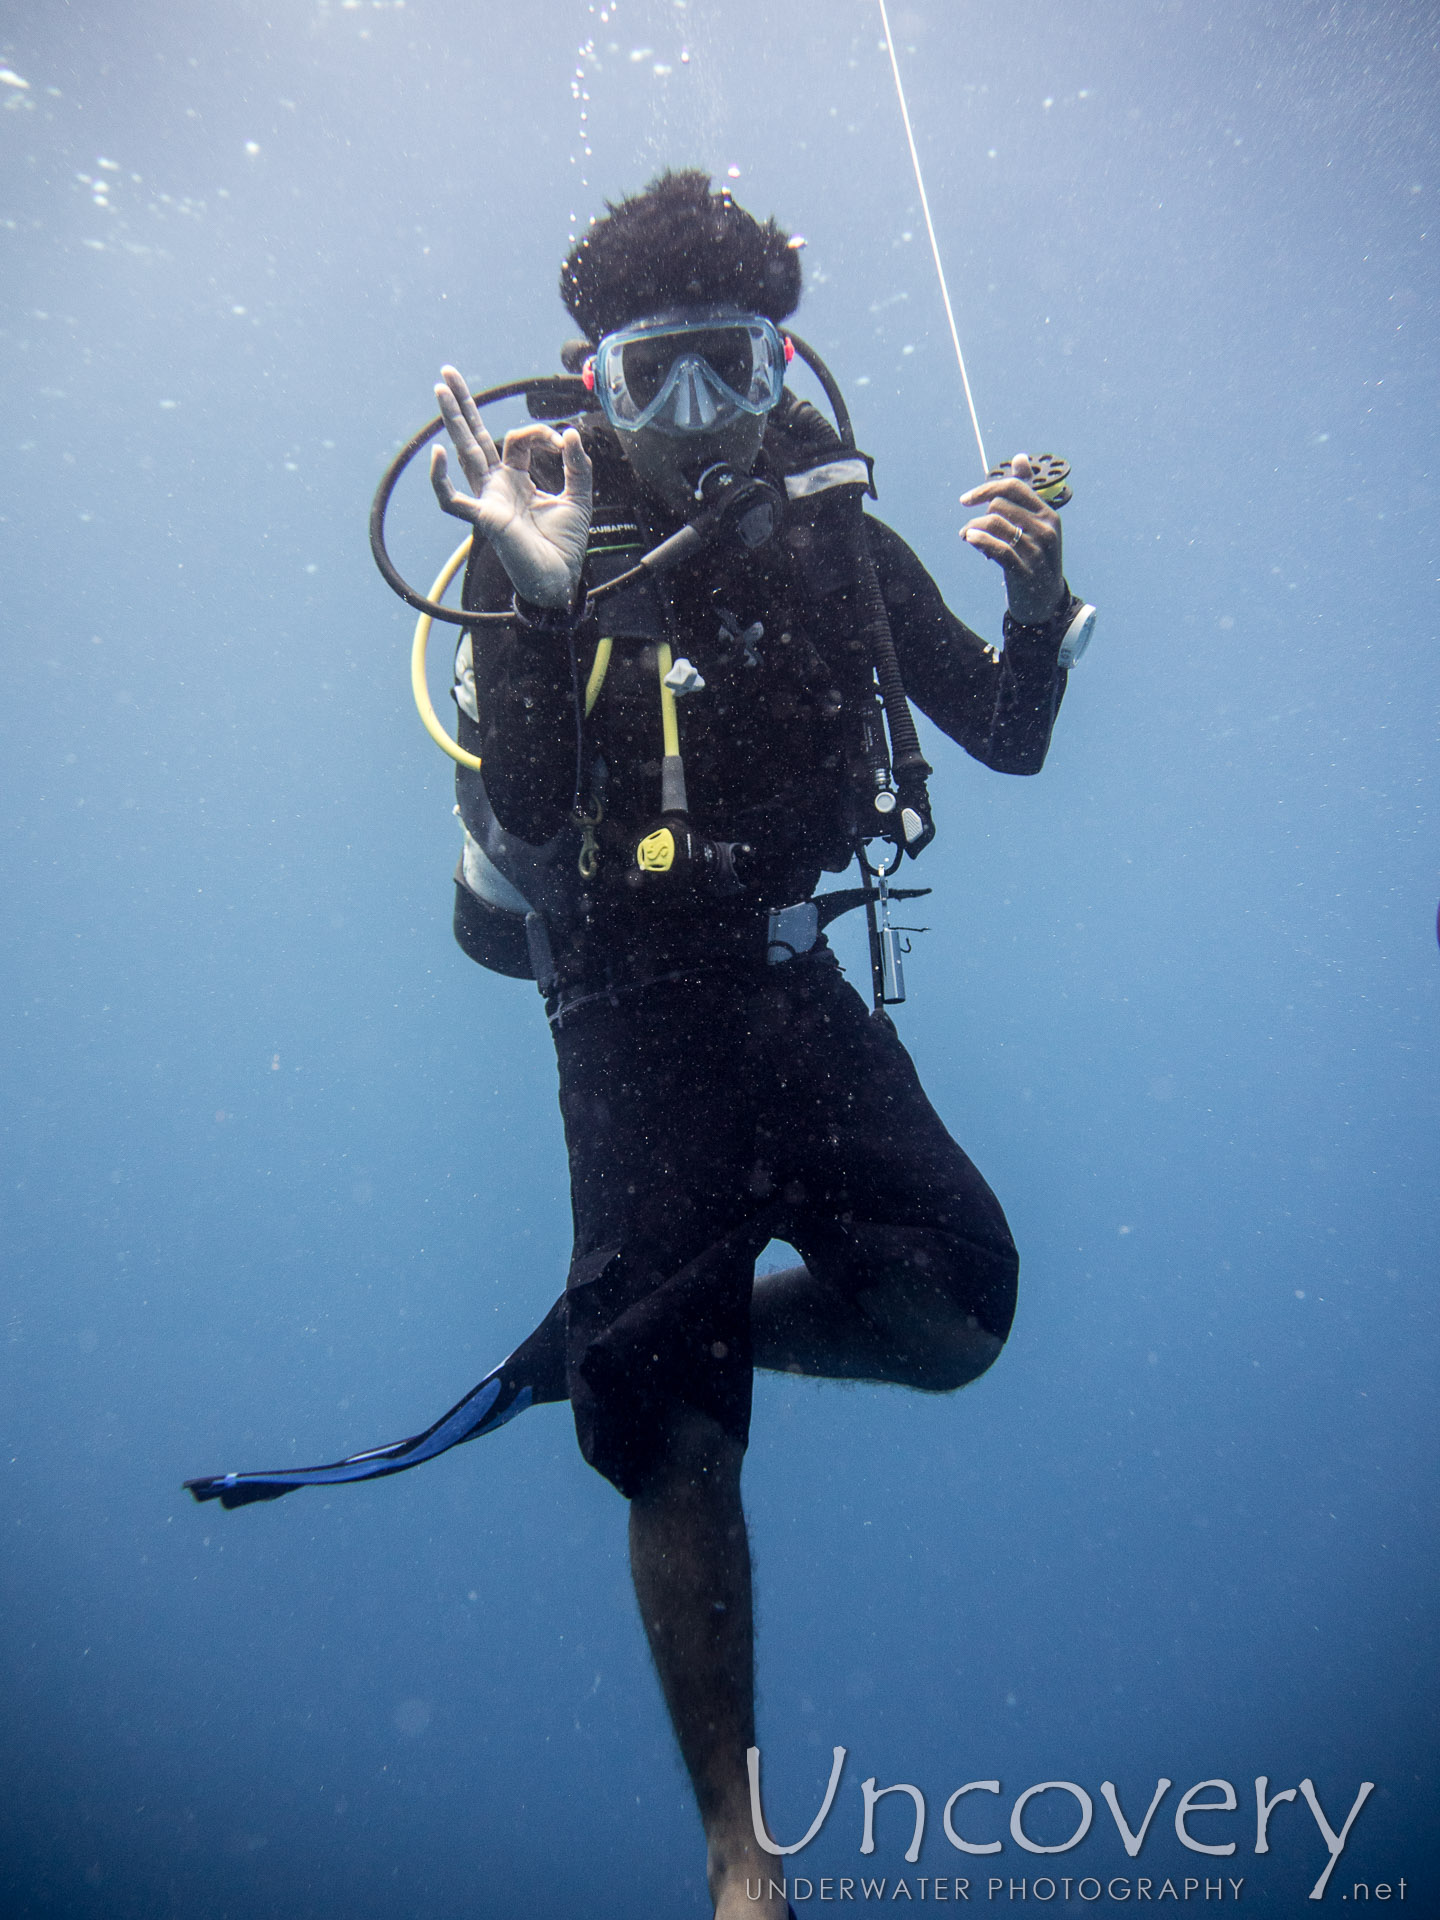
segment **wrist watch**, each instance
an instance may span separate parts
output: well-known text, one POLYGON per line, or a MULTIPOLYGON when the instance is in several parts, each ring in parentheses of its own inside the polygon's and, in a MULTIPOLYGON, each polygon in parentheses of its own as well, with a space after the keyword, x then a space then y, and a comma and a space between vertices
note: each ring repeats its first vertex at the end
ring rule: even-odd
POLYGON ((1097 619, 1096 607, 1082 601, 1066 587, 1066 595, 1055 615, 1045 622, 1029 625, 1016 621, 1007 611, 1003 625, 1007 644, 1013 633, 1023 634, 1036 643, 1052 642, 1057 631, 1061 634, 1056 665, 1064 672, 1077 663, 1092 637, 1097 619))
POLYGON ((1058 653, 1057 664, 1061 670, 1068 670, 1078 662, 1092 638, 1097 619, 1097 609, 1089 603, 1082 603, 1075 610, 1066 628, 1058 653))

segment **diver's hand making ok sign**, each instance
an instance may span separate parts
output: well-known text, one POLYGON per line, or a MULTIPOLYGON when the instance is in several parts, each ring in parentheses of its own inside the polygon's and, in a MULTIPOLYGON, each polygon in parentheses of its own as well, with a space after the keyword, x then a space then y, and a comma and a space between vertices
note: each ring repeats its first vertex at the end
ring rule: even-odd
POLYGON ((592 512, 592 467, 577 431, 569 428, 563 436, 542 422, 509 431, 500 452, 481 419, 464 378, 454 367, 445 366, 435 390, 444 422, 472 495, 459 494, 448 479, 446 450, 437 443, 431 454, 431 483, 444 511, 470 523, 489 540, 519 596, 537 606, 571 608, 579 587, 592 512), (559 449, 563 460, 564 488, 559 495, 538 490, 530 473, 532 455, 539 448, 559 449))
POLYGON ((1010 614, 1022 625, 1042 625, 1058 611, 1063 593, 1062 543, 1059 514, 1042 500, 1031 485, 1032 469, 1026 454, 1013 457, 1013 475, 989 479, 962 495, 959 504, 983 509, 961 529, 961 537, 1001 566, 1005 574, 1010 614))

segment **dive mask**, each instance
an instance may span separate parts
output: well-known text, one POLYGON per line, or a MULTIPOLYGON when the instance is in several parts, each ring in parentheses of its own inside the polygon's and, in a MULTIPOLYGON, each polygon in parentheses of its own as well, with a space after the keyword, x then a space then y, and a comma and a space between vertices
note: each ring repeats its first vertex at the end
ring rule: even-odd
POLYGON ((602 337, 583 374, 611 425, 620 432, 635 432, 647 427, 675 437, 718 431, 742 414, 767 414, 781 398, 786 366, 794 350, 768 317, 725 307, 681 309, 647 317, 602 337))

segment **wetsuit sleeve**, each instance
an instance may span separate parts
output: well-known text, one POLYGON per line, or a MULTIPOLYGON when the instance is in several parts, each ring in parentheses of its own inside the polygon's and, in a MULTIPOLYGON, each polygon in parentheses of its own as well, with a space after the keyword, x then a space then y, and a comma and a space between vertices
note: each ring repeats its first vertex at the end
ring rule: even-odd
MULTIPOLYGON (((567 823, 573 801, 576 744, 569 647, 565 633, 533 630, 511 623, 487 623, 472 631, 478 723, 474 731, 488 800, 503 829, 533 845, 542 845, 567 823)), ((512 593, 503 569, 487 547, 466 589, 468 606, 501 609, 511 603, 512 593)))
POLYGON ((867 516, 867 525, 907 695, 939 728, 974 757, 997 771, 1032 775, 1042 768, 1067 677, 1056 663, 1063 629, 1039 639, 1024 631, 1014 635, 999 655, 947 608, 938 589, 910 547, 885 524, 867 516))

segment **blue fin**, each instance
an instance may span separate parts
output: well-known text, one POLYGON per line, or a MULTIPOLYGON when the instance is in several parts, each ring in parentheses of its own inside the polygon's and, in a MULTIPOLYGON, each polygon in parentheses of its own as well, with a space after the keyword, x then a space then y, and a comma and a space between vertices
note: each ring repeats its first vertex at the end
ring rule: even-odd
POLYGON ((183 1482, 198 1503, 218 1498, 226 1509, 275 1498, 304 1486, 340 1484, 383 1477, 416 1466, 457 1445, 489 1433, 527 1409, 536 1400, 532 1382, 504 1378, 513 1355, 479 1382, 461 1401, 426 1431, 401 1441, 352 1455, 330 1464, 298 1469, 214 1475, 183 1482))

